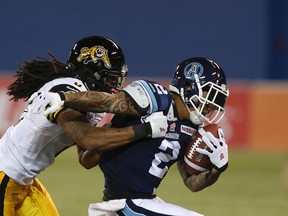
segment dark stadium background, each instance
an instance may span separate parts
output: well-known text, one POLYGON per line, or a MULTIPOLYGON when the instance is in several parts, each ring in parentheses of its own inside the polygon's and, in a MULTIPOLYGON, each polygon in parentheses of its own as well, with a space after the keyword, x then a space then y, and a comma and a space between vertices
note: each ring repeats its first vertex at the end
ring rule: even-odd
POLYGON ((285 70, 286 61, 288 58, 287 45, 288 29, 288 16, 287 12, 288 4, 286 0, 265 0, 243 1, 238 0, 230 1, 226 0, 218 1, 207 0, 203 1, 189 0, 182 0, 178 2, 170 0, 143 1, 117 0, 100 1, 90 0, 81 1, 77 0, 43 1, 30 0, 26 1, 16 0, 12 1, 0 0, 0 25, 1 29, 0 48, 0 71, 9 72, 16 70, 16 61, 21 62, 39 55, 44 56, 49 50, 62 60, 66 61, 69 52, 75 42, 82 37, 95 34, 104 35, 112 38, 120 44, 125 52, 131 76, 141 75, 170 77, 179 61, 192 56, 206 56, 215 59, 224 67, 229 79, 253 80, 278 79, 288 79, 288 74, 285 70))

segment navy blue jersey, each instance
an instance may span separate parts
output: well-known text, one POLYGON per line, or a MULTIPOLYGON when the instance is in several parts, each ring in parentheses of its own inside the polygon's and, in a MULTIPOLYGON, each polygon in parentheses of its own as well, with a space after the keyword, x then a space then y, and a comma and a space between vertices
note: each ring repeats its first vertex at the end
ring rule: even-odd
MULTIPOLYGON (((99 165, 104 174, 105 182, 104 200, 127 198, 148 198, 155 195, 156 190, 170 167, 178 160, 182 160, 186 147, 197 127, 189 121, 183 121, 179 119, 170 94, 166 88, 157 83, 144 80, 135 82, 131 84, 141 86, 142 90, 145 90, 146 95, 149 99, 149 107, 147 113, 159 111, 163 111, 164 115, 168 115, 168 130, 165 138, 145 139, 133 142, 129 144, 111 151, 103 153, 99 165)), ((115 115, 112 120, 112 127, 123 127, 136 124, 142 122, 145 116, 138 118, 119 115, 115 115)), ((128 91, 131 97, 139 96, 133 91, 128 91)))

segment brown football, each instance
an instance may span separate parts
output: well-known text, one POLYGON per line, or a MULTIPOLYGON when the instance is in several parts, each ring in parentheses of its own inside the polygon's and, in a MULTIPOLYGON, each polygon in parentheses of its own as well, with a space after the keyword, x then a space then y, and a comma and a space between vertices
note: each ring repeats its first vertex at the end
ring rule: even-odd
POLYGON ((197 174, 211 168, 212 165, 208 156, 202 154, 196 151, 196 148, 200 148, 210 150, 202 139, 202 135, 203 135, 207 132, 209 132, 213 134, 216 138, 219 138, 218 132, 218 128, 221 128, 216 124, 210 124, 201 128, 192 136, 191 141, 187 146, 186 151, 184 157, 185 166, 189 174, 197 174))

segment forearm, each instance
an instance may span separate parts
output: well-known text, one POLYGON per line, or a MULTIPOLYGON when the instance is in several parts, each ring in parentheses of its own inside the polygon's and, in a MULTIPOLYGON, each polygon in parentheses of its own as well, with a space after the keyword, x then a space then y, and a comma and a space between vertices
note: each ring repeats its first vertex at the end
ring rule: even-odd
POLYGON ((65 101, 64 105, 71 108, 81 111, 88 112, 88 111, 93 112, 99 113, 104 112, 118 114, 123 114, 133 116, 140 116, 141 114, 135 107, 134 105, 124 92, 117 93, 113 94, 110 94, 102 92, 90 91, 85 92, 79 92, 71 94, 65 94, 65 101))
POLYGON ((130 142, 151 136, 151 131, 149 131, 148 123, 131 126, 127 127, 117 128, 93 127, 87 120, 84 115, 77 111, 68 109, 59 114, 57 119, 58 123, 63 129, 78 145, 87 150, 107 151, 124 145, 130 142))
POLYGON ((85 136, 86 137, 82 139, 81 144, 88 150, 106 151, 117 148, 130 143, 134 141, 148 137, 148 134, 144 131, 141 132, 141 134, 136 133, 135 129, 133 129, 139 125, 135 125, 137 126, 132 126, 121 128, 104 128, 98 127, 90 128, 87 132, 85 136))
POLYGON ((196 175, 189 175, 187 171, 186 170, 184 163, 178 162, 177 164, 178 170, 183 180, 183 181, 187 188, 193 192, 197 192, 204 189, 205 188, 214 184, 218 179, 221 173, 220 173, 217 169, 213 168, 210 170, 204 171, 196 175))

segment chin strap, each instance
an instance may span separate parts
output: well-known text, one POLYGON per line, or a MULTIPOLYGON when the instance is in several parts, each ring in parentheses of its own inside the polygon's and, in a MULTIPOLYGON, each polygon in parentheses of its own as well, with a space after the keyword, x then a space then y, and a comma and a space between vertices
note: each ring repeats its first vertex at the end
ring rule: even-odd
POLYGON ((202 116, 201 117, 197 111, 191 111, 189 112, 190 114, 190 119, 193 124, 198 125, 202 125, 204 122, 204 120, 202 116))
POLYGON ((170 91, 179 95, 180 95, 180 93, 178 89, 179 88, 174 87, 176 86, 170 85, 169 84, 169 89, 170 91))
MULTIPOLYGON (((179 95, 180 95, 180 96, 184 103, 190 116, 189 117, 191 122, 196 125, 202 125, 204 121, 203 117, 196 111, 191 111, 187 105, 184 100, 184 95, 183 97, 184 93, 182 92, 180 93, 179 89, 172 85, 169 85, 169 89, 170 91, 179 95)), ((202 91, 201 89, 201 93, 202 95, 202 91)))

